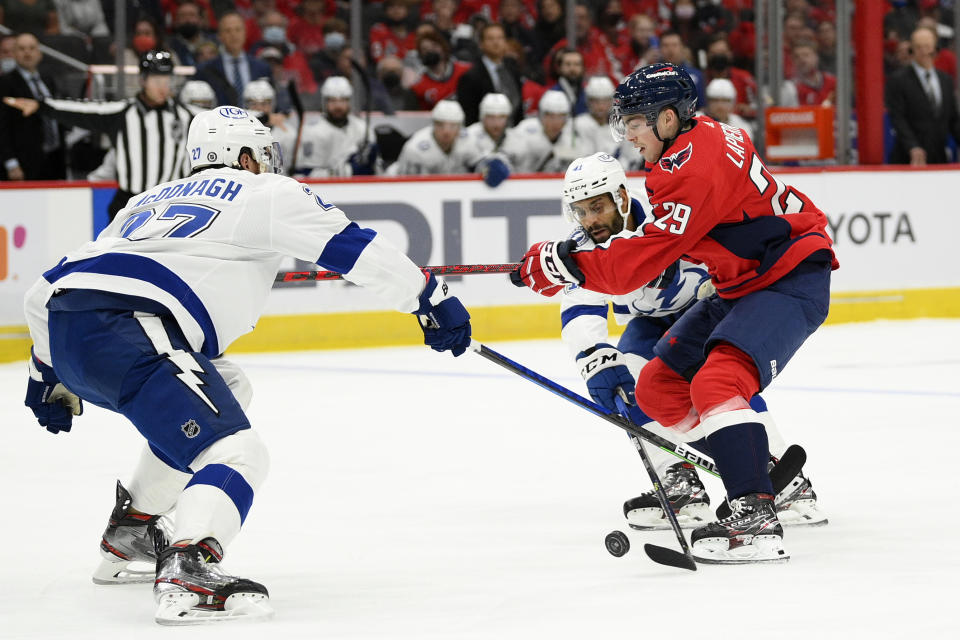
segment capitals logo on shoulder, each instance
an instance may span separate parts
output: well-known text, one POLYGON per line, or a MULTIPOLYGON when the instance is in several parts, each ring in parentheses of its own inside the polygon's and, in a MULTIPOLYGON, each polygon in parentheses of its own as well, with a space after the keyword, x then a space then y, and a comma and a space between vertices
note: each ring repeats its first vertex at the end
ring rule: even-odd
POLYGON ((660 168, 670 173, 680 169, 692 156, 692 141, 685 148, 669 156, 663 157, 659 162, 660 168))

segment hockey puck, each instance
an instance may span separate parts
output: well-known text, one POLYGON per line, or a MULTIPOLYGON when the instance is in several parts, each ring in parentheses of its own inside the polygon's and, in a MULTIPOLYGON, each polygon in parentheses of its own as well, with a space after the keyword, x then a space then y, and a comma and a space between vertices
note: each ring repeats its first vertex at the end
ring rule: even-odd
POLYGON ((616 557, 622 557, 629 551, 630 545, 628 537, 622 531, 613 531, 605 536, 605 547, 610 554, 616 557))

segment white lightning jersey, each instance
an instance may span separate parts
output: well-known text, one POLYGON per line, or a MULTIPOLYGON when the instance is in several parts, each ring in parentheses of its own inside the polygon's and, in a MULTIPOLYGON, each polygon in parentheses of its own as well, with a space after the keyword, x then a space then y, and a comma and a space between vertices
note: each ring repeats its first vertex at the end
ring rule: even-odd
MULTIPOLYGON (((699 286, 710 277, 705 266, 681 260, 664 273, 664 282, 658 283, 662 287, 645 286, 627 294, 619 295, 610 295, 583 289, 577 286, 568 286, 564 291, 561 302, 562 340, 574 358, 580 352, 601 343, 609 342, 607 318, 609 304, 612 303, 615 321, 619 325, 625 325, 637 317, 660 317, 681 312, 697 301, 696 293, 699 286)), ((583 229, 579 226, 569 237, 577 242, 577 250, 588 250, 596 246, 583 229)), ((633 199, 633 211, 643 211, 638 201, 633 199)), ((603 243, 608 244, 612 238, 603 243)))
POLYGON ((551 172, 563 173, 574 159, 590 155, 594 152, 593 141, 577 134, 569 120, 555 142, 551 142, 545 134, 539 117, 534 116, 524 120, 514 127, 508 144, 501 146, 502 150, 510 160, 513 167, 520 173, 551 172))
POLYGON ((395 175, 420 175, 459 174, 472 172, 482 157, 474 146, 468 143, 467 130, 462 128, 449 153, 445 153, 440 147, 433 136, 433 126, 432 124, 415 132, 404 145, 396 162, 390 166, 388 173, 395 175))
POLYGON ((304 174, 310 177, 332 177, 353 175, 349 160, 350 156, 357 152, 363 144, 366 130, 364 121, 350 114, 345 125, 341 127, 335 126, 325 116, 306 122, 303 129, 296 164, 293 168, 298 174, 304 174))
POLYGON ((594 152, 602 152, 617 158, 620 147, 620 144, 614 141, 607 122, 598 123, 589 112, 578 115, 574 119, 574 127, 578 135, 592 142, 594 152))
POLYGON ((483 123, 479 121, 472 124, 466 128, 466 144, 473 148, 474 155, 478 157, 487 157, 495 154, 504 159, 504 155, 500 153, 504 146, 509 148, 511 144, 509 140, 513 136, 512 129, 506 127, 503 137, 499 142, 494 140, 486 131, 483 127, 483 123))
POLYGON ((348 281, 370 288, 397 311, 412 312, 418 308, 418 298, 425 285, 425 276, 410 259, 374 232, 348 220, 342 211, 292 178, 221 168, 205 170, 186 178, 162 184, 134 197, 98 238, 72 252, 34 284, 25 299, 25 310, 37 357, 50 364, 46 302, 59 289, 91 289, 141 297, 161 303, 174 316, 192 348, 212 358, 222 353, 236 338, 253 330, 264 308, 282 258, 292 256, 344 274, 348 281))
POLYGON ((296 114, 292 114, 281 124, 271 127, 272 139, 279 144, 281 149, 283 164, 283 170, 286 175, 292 175, 294 171, 294 149, 296 141, 299 120, 296 114))

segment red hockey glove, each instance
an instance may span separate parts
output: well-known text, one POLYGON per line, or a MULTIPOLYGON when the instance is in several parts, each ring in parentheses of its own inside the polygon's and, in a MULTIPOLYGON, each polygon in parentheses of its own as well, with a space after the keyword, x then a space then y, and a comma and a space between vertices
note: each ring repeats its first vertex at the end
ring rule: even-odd
POLYGON ((554 296, 569 284, 583 284, 585 279, 582 273, 570 255, 571 250, 576 247, 576 242, 571 240, 556 242, 541 242, 532 246, 521 259, 519 268, 510 274, 511 281, 518 287, 527 286, 535 292, 548 297, 554 296))

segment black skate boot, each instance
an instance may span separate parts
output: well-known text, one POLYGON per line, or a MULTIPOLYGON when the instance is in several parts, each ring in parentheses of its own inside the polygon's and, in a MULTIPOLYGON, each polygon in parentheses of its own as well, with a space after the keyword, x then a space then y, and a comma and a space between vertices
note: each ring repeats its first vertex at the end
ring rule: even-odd
MULTIPOLYGON (((679 462, 668 467, 661 480, 661 484, 677 517, 680 527, 691 528, 709 521, 713 516, 709 508, 709 498, 694 466, 685 462, 679 462)), ((670 525, 655 493, 651 490, 624 503, 624 514, 631 528, 639 530, 670 529, 670 525)))
POLYGON ((152 582, 155 578, 156 548, 165 546, 165 536, 161 521, 161 516, 136 514, 130 513, 131 496, 118 480, 116 490, 116 502, 100 544, 100 552, 103 558, 92 579, 95 584, 120 584, 152 582))
POLYGON ((171 545, 161 552, 157 561, 154 594, 158 607, 155 617, 156 622, 163 625, 185 625, 239 619, 263 619, 273 616, 266 587, 254 581, 225 574, 219 565, 223 550, 214 538, 206 538, 198 543, 184 546, 171 545))
POLYGON ((828 524, 828 519, 826 514, 820 507, 817 501, 817 496, 813 489, 810 480, 801 471, 791 481, 776 497, 775 501, 778 518, 783 526, 820 526, 828 524))
POLYGON ((778 520, 772 494, 755 493, 730 501, 733 512, 729 517, 696 529, 692 532, 691 539, 693 556, 699 562, 713 564, 739 564, 787 561, 789 557, 782 545, 783 529, 778 520))

